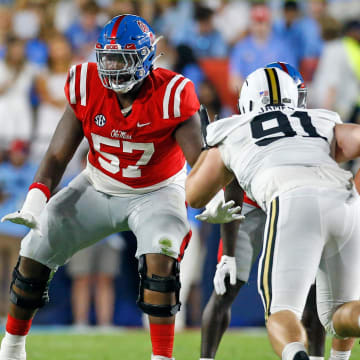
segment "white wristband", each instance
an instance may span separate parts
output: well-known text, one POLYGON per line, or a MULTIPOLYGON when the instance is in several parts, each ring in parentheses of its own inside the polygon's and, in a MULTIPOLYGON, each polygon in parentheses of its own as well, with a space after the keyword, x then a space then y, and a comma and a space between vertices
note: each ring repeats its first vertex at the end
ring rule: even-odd
POLYGON ((26 212, 28 212, 36 216, 40 215, 46 204, 47 200, 47 198, 43 191, 37 188, 32 188, 28 193, 22 208, 21 211, 26 212))

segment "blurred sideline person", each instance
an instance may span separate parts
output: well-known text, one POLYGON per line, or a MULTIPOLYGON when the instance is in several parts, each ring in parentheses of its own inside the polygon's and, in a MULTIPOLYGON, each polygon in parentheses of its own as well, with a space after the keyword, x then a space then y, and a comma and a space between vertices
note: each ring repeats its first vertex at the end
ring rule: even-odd
MULTIPOLYGON (((229 325, 231 317, 231 306, 241 288, 248 280, 252 266, 260 253, 262 246, 266 215, 261 209, 258 204, 247 197, 246 193, 244 193, 242 209, 245 218, 237 234, 231 229, 238 225, 234 223, 221 224, 221 233, 223 237, 230 236, 236 236, 236 242, 234 250, 234 257, 224 255, 228 249, 222 251, 222 241, 219 246, 219 262, 214 279, 215 288, 203 312, 201 344, 201 360, 214 358, 223 335, 229 325), (231 287, 226 276, 230 273, 236 274, 236 283, 231 287)), ((308 336, 308 348, 311 360, 323 360, 325 349, 325 331, 318 317, 316 307, 316 290, 313 284, 307 299, 302 321, 308 336)), ((298 89, 298 108, 306 108, 307 102, 307 90, 302 76, 292 65, 282 62, 275 62, 267 65, 268 69, 274 67, 284 71, 292 77, 298 89)), ((341 359, 346 360, 350 358, 353 339, 347 341, 334 339, 332 349, 333 354, 341 353, 341 359), (345 356, 342 350, 345 346, 348 350, 345 356)), ((225 194, 225 201, 238 198, 239 187, 226 187, 225 194)), ((206 207, 208 212, 215 214, 217 203, 212 200, 206 207)), ((225 239, 224 243, 228 244, 231 238, 225 239)), ((208 218, 201 217, 205 222, 208 218)), ((237 200, 241 205, 242 199, 237 200)), ((338 358, 331 357, 330 360, 338 358)))
POLYGON ((111 330, 113 323, 115 296, 114 279, 119 272, 120 264, 120 251, 124 240, 117 234, 113 234, 91 246, 81 250, 72 257, 67 267, 67 271, 72 279, 72 291, 71 295, 73 322, 75 329, 79 331, 86 330, 89 325, 89 316, 92 300, 94 300, 95 318, 95 323, 103 330, 111 330))
POLYGON ((192 82, 181 75, 162 68, 153 69, 157 40, 153 31, 144 19, 134 15, 118 15, 105 25, 95 46, 97 63, 85 63, 71 66, 65 88, 68 103, 20 211, 6 216, 2 219, 25 225, 33 229, 23 240, 10 294, 10 305, 5 336, 1 342, 0 360, 26 360, 25 339, 37 309, 48 302, 48 284, 52 272, 65 263, 76 252, 114 233, 131 230, 137 238, 137 257, 139 261, 140 286, 137 304, 149 317, 153 360, 172 359, 175 315, 179 309, 179 264, 191 235, 186 212, 184 183, 186 175, 185 161, 192 166, 201 152, 202 144, 199 115, 199 104, 192 82), (51 193, 59 183, 66 167, 84 136, 88 139, 90 147, 86 169, 67 186, 50 199, 51 193))
POLYGON ((206 142, 211 148, 202 153, 186 181, 186 198, 190 205, 196 208, 204 207, 218 191, 236 178, 242 188, 267 214, 263 249, 259 264, 258 287, 264 306, 269 338, 275 353, 284 360, 308 360, 306 331, 300 321, 310 287, 316 276, 318 314, 323 326, 331 335, 343 338, 360 337, 360 285, 357 280, 360 269, 360 245, 358 241, 360 234, 360 199, 353 182, 353 174, 340 168, 335 161, 347 161, 360 155, 360 129, 358 125, 342 124, 338 114, 323 109, 305 110, 298 107, 298 90, 292 78, 284 72, 275 68, 261 68, 249 75, 242 88, 239 100, 240 115, 218 121, 207 127, 206 142))
MULTIPOLYGON (((79 331, 88 331, 90 310, 93 299, 95 314, 95 323, 104 331, 111 330, 113 322, 115 295, 114 280, 120 269, 120 256, 121 250, 124 244, 124 240, 119 233, 113 234, 98 242, 74 254, 67 265, 67 271, 72 280, 71 299, 74 330, 79 331)), ((88 147, 80 154, 81 160, 81 168, 85 170, 87 163, 88 147)), ((73 177, 65 182, 66 186, 71 181, 73 177)), ((62 179, 66 178, 65 173, 62 179)))
MULTIPOLYGON (((0 162, 0 217, 16 210, 23 202, 26 196, 28 188, 37 170, 36 166, 29 161, 29 143, 20 139, 16 139, 11 142, 9 147, 4 155, 4 161, 0 162)), ((11 282, 12 269, 16 263, 22 237, 30 230, 9 222, 0 226, 0 262, 1 266, 0 277, 0 319, 4 318, 7 313, 8 292, 4 290, 8 288, 11 282)))

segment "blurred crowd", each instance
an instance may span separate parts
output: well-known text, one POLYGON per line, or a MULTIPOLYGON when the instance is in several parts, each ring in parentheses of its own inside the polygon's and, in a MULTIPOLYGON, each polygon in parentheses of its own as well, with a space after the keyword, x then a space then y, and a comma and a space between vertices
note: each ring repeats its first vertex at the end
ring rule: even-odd
MULTIPOLYGON (((298 68, 303 75, 308 91, 308 105, 337 111, 345 122, 360 122, 360 0, 354 0, 271 0, 266 2, 219 0, 196 1, 180 0, 146 0, 140 1, 106 0, 0 0, 0 217, 20 208, 40 160, 45 151, 66 104, 63 88, 71 65, 95 60, 94 45, 103 25, 114 16, 124 13, 140 15, 151 24, 157 36, 164 36, 158 44, 158 59, 155 65, 179 72, 193 81, 201 103, 206 106, 211 118, 228 116, 236 111, 237 97, 243 81, 255 69, 273 61, 285 61, 298 68)), ((10 269, 12 249, 26 232, 26 228, 7 222, 0 225, 0 294, 6 294, 7 278, 6 269, 10 269)), ((77 265, 69 266, 69 273, 73 280, 75 299, 81 298, 80 304, 89 302, 92 277, 88 274, 97 266, 78 266, 90 262, 94 255, 88 254, 77 265)), ((99 313, 107 308, 104 303, 112 304, 115 300, 111 284, 119 269, 119 260, 117 256, 110 262, 98 265, 99 273, 107 275, 96 279, 105 298, 95 299, 99 304, 99 313)), ((194 220, 194 213, 189 211, 195 230, 194 243, 198 269, 191 270, 198 278, 190 278, 189 283, 198 281, 203 259, 204 246, 201 240, 210 231, 194 220)), ((76 154, 65 174, 62 186, 81 171, 88 146, 84 143, 76 154)), ((86 325, 88 307, 73 303, 74 321, 86 325)), ((121 238, 112 238, 101 243, 120 253, 124 244, 121 238)), ((111 324, 112 311, 99 314, 100 323, 107 325, 111 324)), ((183 290, 186 297, 190 291, 190 287, 183 290)), ((358 164, 350 164, 355 172, 358 164)), ((0 295, 0 315, 2 299, 0 295)), ((109 254, 105 248, 102 253, 109 254)))

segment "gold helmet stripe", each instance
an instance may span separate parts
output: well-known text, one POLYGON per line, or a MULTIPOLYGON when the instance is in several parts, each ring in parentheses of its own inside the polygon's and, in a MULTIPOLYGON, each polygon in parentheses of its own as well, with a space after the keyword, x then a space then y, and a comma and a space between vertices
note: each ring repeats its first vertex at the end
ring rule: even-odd
POLYGON ((281 97, 279 81, 277 73, 275 69, 273 68, 264 68, 265 71, 268 83, 269 88, 270 102, 271 105, 279 105, 281 102, 281 97))

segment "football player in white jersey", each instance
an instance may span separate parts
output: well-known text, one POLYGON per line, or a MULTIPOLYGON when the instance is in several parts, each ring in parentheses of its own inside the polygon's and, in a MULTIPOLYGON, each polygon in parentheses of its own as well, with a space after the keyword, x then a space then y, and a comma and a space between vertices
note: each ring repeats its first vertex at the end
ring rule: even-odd
MULTIPOLYGON (((246 196, 239 192, 239 187, 235 185, 228 185, 225 190, 225 198, 215 197, 208 203, 204 212, 196 217, 201 220, 215 222, 217 221, 219 204, 232 200, 236 200, 236 206, 242 206, 242 213, 246 218, 241 224, 239 231, 235 233, 238 226, 237 222, 221 223, 221 237, 218 256, 219 261, 214 278, 214 290, 203 311, 201 333, 201 351, 200 360, 214 360, 221 339, 230 323, 231 315, 231 307, 241 288, 248 280, 252 266, 256 260, 261 250, 266 217, 265 212, 253 201, 246 196), (229 279, 236 278, 231 286, 229 279)), ((308 336, 308 350, 311 360, 324 360, 325 344, 325 331, 318 317, 316 307, 316 288, 314 283, 310 289, 303 315, 302 320, 308 336)), ((307 89, 300 73, 292 65, 282 62, 274 62, 265 66, 269 68, 274 67, 284 71, 292 77, 298 89, 298 108, 307 108, 307 89)), ((330 360, 349 360, 354 339, 342 340, 333 338, 330 360)))
POLYGON ((326 110, 306 110, 297 108, 298 98, 297 88, 290 76, 278 69, 261 68, 249 75, 243 86, 239 100, 241 115, 221 120, 208 126, 206 139, 210 149, 203 152, 186 181, 187 200, 192 207, 203 207, 222 188, 236 177, 241 187, 267 214, 263 251, 259 263, 258 288, 264 304, 269 339, 277 355, 284 360, 304 360, 309 359, 306 349, 307 339, 304 328, 300 321, 311 284, 316 277, 318 311, 321 322, 330 334, 343 338, 360 336, 360 285, 357 278, 360 270, 360 245, 358 241, 360 234, 360 203, 359 196, 355 189, 351 173, 343 170, 337 165, 336 161, 346 161, 360 155, 360 125, 342 124, 337 114, 326 110))

